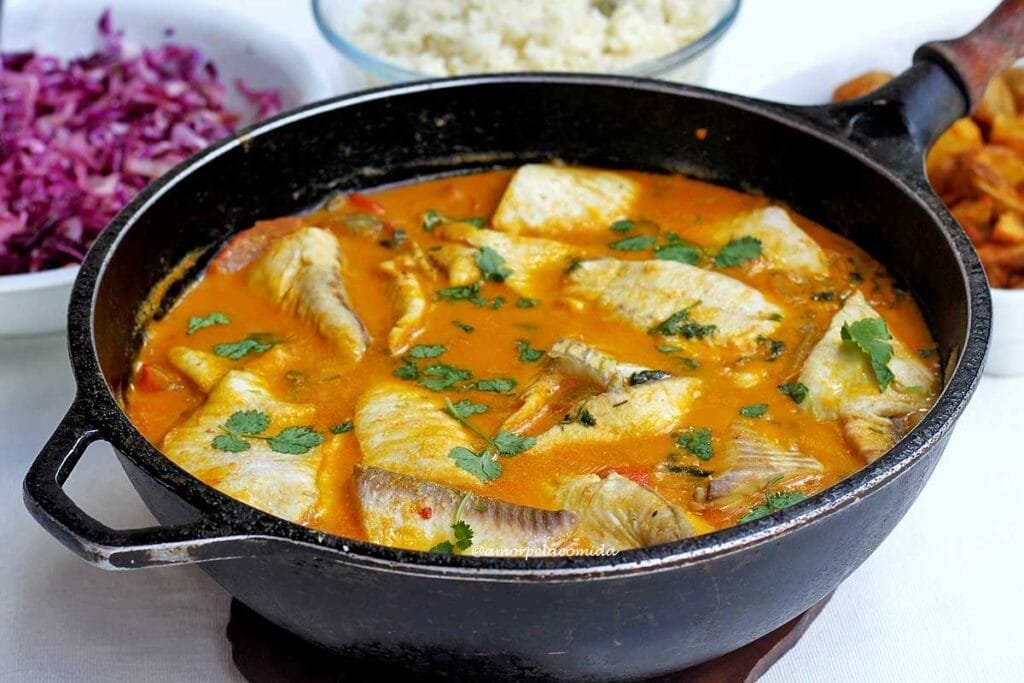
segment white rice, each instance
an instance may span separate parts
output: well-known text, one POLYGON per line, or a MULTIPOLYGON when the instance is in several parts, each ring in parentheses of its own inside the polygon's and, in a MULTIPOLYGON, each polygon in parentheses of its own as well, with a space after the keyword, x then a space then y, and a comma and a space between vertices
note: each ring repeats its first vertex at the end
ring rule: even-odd
POLYGON ((721 0, 367 0, 346 35, 360 48, 376 56, 421 73, 440 76, 487 72, 529 70, 552 71, 611 71, 664 55, 698 39, 721 14, 721 0))

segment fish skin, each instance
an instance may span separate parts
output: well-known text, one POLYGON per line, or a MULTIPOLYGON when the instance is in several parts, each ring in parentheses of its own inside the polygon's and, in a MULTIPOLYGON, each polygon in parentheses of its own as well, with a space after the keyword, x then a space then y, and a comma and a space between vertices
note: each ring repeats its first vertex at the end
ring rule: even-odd
POLYGON ((278 239, 272 243, 254 265, 249 277, 250 285, 266 294, 284 309, 309 321, 341 350, 358 360, 364 355, 370 340, 368 332, 351 307, 341 274, 342 259, 339 241, 329 230, 316 227, 306 227, 278 239))
POLYGON ((171 365, 188 378, 205 393, 209 393, 220 380, 231 368, 231 363, 227 360, 209 352, 194 349, 184 346, 174 346, 168 352, 168 359, 171 365))
POLYGON ((925 364, 898 339, 892 339, 893 357, 888 366, 896 378, 886 391, 880 391, 868 359, 856 346, 841 339, 842 324, 880 316, 859 291, 851 295, 833 318, 825 333, 809 354, 799 375, 799 381, 808 388, 808 396, 799 406, 819 419, 838 419, 851 446, 869 462, 874 461, 895 444, 902 435, 901 420, 913 413, 927 409, 930 404, 929 394, 934 390, 935 379, 925 364), (920 391, 911 391, 909 387, 920 387, 920 391))
POLYGON ((711 500, 736 494, 747 495, 761 491, 775 478, 795 476, 799 474, 822 473, 825 468, 817 459, 794 450, 786 449, 748 425, 737 422, 730 426, 730 439, 710 481, 707 495, 711 500))
POLYGON ((769 206, 740 214, 724 222, 722 226, 712 231, 712 235, 722 244, 746 236, 754 237, 762 243, 762 261, 772 269, 807 276, 827 276, 829 272, 828 257, 818 243, 795 223, 785 209, 775 206, 769 206))
POLYGON ((536 296, 546 291, 547 285, 555 283, 571 262, 574 252, 573 248, 561 242, 547 239, 506 234, 492 230, 480 229, 467 224, 452 223, 444 226, 438 233, 446 240, 462 243, 458 245, 444 245, 441 250, 434 253, 450 260, 449 272, 452 285, 469 284, 483 279, 474 257, 482 247, 489 247, 500 255, 511 272, 504 282, 514 291, 523 296, 530 297, 536 296), (451 257, 445 248, 453 249, 451 257), (473 247, 467 249, 463 244, 473 247))
POLYGON ((474 448, 479 440, 442 410, 443 397, 411 384, 397 381, 386 381, 369 388, 357 402, 354 418, 354 431, 362 451, 364 465, 454 486, 472 486, 480 483, 474 475, 458 467, 448 454, 457 446, 474 448))
POLYGON ((614 221, 629 217, 640 191, 638 185, 626 176, 615 172, 582 168, 572 168, 549 164, 529 164, 519 168, 513 176, 503 195, 491 222, 497 230, 511 234, 528 234, 550 237, 562 237, 576 235, 589 235, 606 232, 614 221))
POLYGON ((472 545, 461 554, 482 556, 512 554, 514 549, 530 549, 530 555, 551 555, 566 541, 577 525, 577 514, 567 510, 546 510, 513 504, 383 469, 356 465, 354 477, 360 513, 369 541, 383 545, 418 550, 428 550, 440 543, 453 540, 452 526, 457 516, 473 529, 472 545))
POLYGON ((677 541, 694 535, 694 530, 682 510, 652 490, 613 472, 603 479, 594 473, 561 478, 555 490, 556 503, 576 513, 580 519, 576 534, 596 549, 624 550, 677 541))
POLYGON ((159 448, 173 462, 223 493, 273 515, 295 522, 306 523, 315 518, 318 495, 317 475, 322 457, 326 457, 336 445, 330 438, 304 455, 275 453, 264 440, 250 439, 250 449, 238 453, 221 451, 212 446, 212 440, 221 432, 220 427, 235 411, 258 410, 268 415, 272 421, 267 431, 275 434, 285 427, 309 425, 315 416, 315 406, 277 401, 263 377, 243 370, 231 370, 214 386, 205 403, 180 425, 168 431, 159 448))
POLYGON ((692 318, 699 323, 716 325, 717 329, 701 342, 717 346, 733 346, 743 349, 755 348, 759 337, 770 336, 780 323, 769 318, 782 314, 783 310, 766 299, 760 291, 724 274, 673 261, 660 260, 628 261, 610 258, 581 261, 567 276, 566 294, 592 303, 641 330, 649 331, 680 310, 693 307, 692 318))
POLYGON ((424 331, 429 307, 429 301, 423 286, 418 276, 415 262, 410 258, 404 256, 380 263, 380 269, 389 279, 394 302, 396 320, 388 335, 388 347, 392 354, 398 355, 405 352, 416 338, 424 331))

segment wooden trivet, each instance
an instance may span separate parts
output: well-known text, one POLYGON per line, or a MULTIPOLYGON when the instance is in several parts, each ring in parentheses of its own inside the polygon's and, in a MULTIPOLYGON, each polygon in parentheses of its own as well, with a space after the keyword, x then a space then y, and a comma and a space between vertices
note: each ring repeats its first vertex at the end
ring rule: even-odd
MULTIPOLYGON (((405 672, 395 670, 385 662, 374 663, 371 670, 364 670, 365 662, 356 663, 311 644, 269 622, 236 600, 232 600, 227 635, 232 645, 232 661, 249 683, 345 683, 386 679, 390 673, 407 679, 405 672)), ((810 609, 774 631, 740 649, 703 664, 655 679, 649 683, 751 683, 759 678, 800 640, 808 627, 820 613, 831 598, 831 593, 810 609)))

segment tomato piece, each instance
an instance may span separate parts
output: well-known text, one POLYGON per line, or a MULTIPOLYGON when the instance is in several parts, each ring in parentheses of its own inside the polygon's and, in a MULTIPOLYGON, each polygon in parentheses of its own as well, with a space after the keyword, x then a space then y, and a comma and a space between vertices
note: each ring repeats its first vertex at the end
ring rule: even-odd
POLYGON ((252 228, 243 231, 232 237, 214 259, 210 268, 211 272, 229 273, 240 270, 259 257, 269 244, 274 240, 289 234, 303 227, 303 219, 295 217, 287 217, 278 219, 257 222, 252 228))
POLYGON ((650 488, 651 484, 650 479, 650 468, 641 466, 628 466, 612 468, 612 471, 616 472, 622 476, 627 478, 642 486, 650 488))
POLYGON ((424 507, 419 510, 419 514, 423 520, 429 520, 432 516, 432 507, 424 507))
POLYGON ((380 203, 365 195, 357 193, 352 193, 347 198, 349 203, 356 207, 382 216, 386 211, 380 203))
POLYGON ((163 391, 181 388, 183 386, 176 374, 172 371, 156 364, 144 363, 140 368, 136 378, 135 385, 140 391, 151 392, 163 391))

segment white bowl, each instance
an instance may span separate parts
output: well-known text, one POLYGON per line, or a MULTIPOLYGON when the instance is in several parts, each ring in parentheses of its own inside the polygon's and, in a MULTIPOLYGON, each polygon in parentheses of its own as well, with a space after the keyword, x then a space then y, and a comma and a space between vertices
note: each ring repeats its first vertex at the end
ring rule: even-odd
POLYGON ((993 319, 991 342, 985 372, 990 375, 1007 376, 1024 375, 1024 290, 992 289, 993 319))
MULTIPOLYGON (((67 58, 92 52, 99 46, 96 22, 106 6, 112 5, 113 26, 124 30, 127 39, 148 45, 169 41, 198 44, 219 69, 219 78, 229 87, 228 107, 247 113, 246 103, 230 84, 239 76, 254 88, 277 88, 287 109, 331 95, 328 77, 295 40, 238 13, 225 9, 226 4, 200 0, 179 0, 173 3, 159 3, 148 0, 120 0, 116 3, 93 0, 7 0, 3 5, 1 46, 5 52, 30 49, 67 58), (170 28, 175 32, 169 38, 164 31, 170 28)), ((0 276, 0 338, 58 332, 64 329, 68 297, 78 267, 68 267, 36 273, 0 276)))

